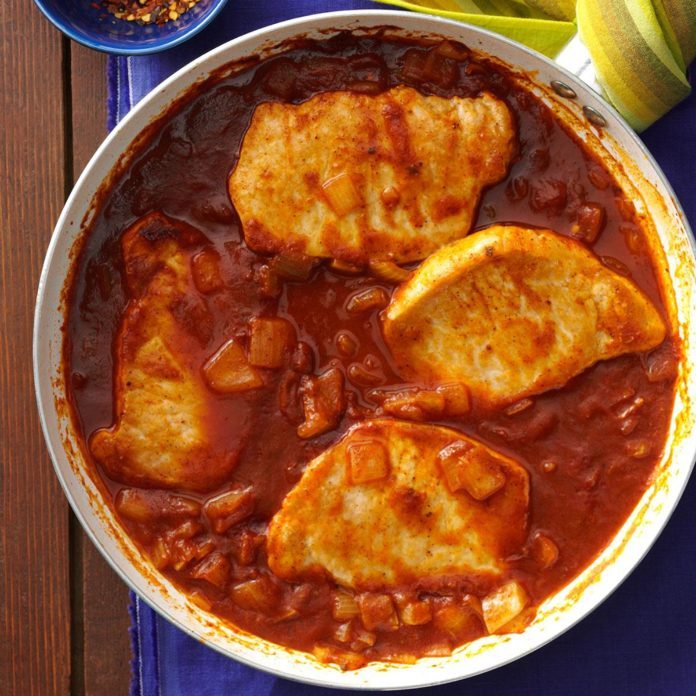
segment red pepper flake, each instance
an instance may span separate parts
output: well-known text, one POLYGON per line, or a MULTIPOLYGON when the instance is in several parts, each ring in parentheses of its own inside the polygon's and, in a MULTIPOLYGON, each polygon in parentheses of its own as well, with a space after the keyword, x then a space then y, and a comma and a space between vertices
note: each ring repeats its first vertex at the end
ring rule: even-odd
MULTIPOLYGON (((116 18, 131 22, 135 22, 142 25, 155 23, 160 24, 176 20, 196 4, 199 0, 101 0, 101 6, 116 18)), ((93 2, 92 7, 100 7, 93 2)))

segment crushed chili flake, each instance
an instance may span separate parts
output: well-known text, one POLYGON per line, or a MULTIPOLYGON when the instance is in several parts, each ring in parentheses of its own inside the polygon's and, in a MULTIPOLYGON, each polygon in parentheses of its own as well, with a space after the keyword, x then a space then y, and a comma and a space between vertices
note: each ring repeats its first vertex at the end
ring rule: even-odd
POLYGON ((141 24, 163 24, 167 22, 176 20, 195 5, 200 0, 101 0, 101 6, 117 18, 141 24))

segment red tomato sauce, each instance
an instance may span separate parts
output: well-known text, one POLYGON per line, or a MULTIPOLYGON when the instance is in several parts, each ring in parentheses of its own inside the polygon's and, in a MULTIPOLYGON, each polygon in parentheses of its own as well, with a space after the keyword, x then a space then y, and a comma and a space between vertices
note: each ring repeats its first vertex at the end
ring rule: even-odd
MULTIPOLYGON (((121 517, 124 527, 167 576, 214 613, 247 630, 287 646, 308 650, 352 668, 373 659, 410 660, 426 654, 443 654, 485 632, 477 612, 456 613, 464 597, 484 590, 473 583, 447 583, 424 594, 417 586, 400 590, 430 602, 434 619, 422 625, 374 632, 374 639, 342 641, 345 621, 332 618, 335 584, 327 578, 300 584, 286 583, 269 573, 263 539, 269 521, 312 458, 336 441, 350 425, 372 415, 378 406, 370 390, 401 383, 382 338, 377 310, 355 317, 345 310, 347 300, 356 290, 380 287, 390 296, 395 286, 366 274, 346 275, 333 271, 326 261, 313 269, 307 281, 283 281, 278 297, 263 296, 260 283, 267 260, 246 247, 226 186, 256 104, 267 100, 301 102, 322 91, 345 89, 379 92, 403 82, 427 94, 473 96, 486 89, 506 101, 518 121, 520 152, 506 179, 484 192, 474 229, 498 222, 548 227, 566 235, 589 232, 601 207, 604 225, 591 247, 608 265, 631 277, 660 309, 664 306, 639 219, 613 178, 543 104, 514 83, 506 71, 456 46, 459 57, 426 61, 433 47, 377 36, 358 39, 346 34, 321 42, 306 41, 230 76, 212 78, 166 115, 102 199, 76 263, 66 326, 65 362, 75 423, 86 440, 99 428, 113 425, 113 341, 128 300, 119 241, 123 232, 138 219, 154 210, 198 228, 218 252, 224 289, 209 302, 213 329, 192 344, 200 365, 231 335, 245 340, 250 319, 261 315, 287 318, 307 348, 282 370, 265 371, 265 388, 231 396, 210 395, 219 410, 212 436, 233 449, 245 441, 234 473, 219 490, 204 495, 173 491, 202 502, 233 484, 251 485, 258 498, 252 515, 222 533, 214 532, 204 514, 141 523, 121 517), (349 406, 337 428, 310 440, 298 438, 296 429, 303 416, 292 398, 301 373, 321 373, 332 366, 344 373, 349 406), (195 542, 201 554, 217 552, 225 556, 215 584, 192 575, 200 561, 186 545, 195 542), (262 578, 267 600, 245 598, 232 590, 242 582, 262 578), (283 412, 278 406, 280 385, 291 397, 283 412), (370 384, 360 384, 360 367, 371 374, 370 384), (349 350, 339 334, 348 332, 355 345, 349 350), (159 554, 163 538, 169 546, 168 559, 159 554)), ((521 582, 535 606, 576 576, 606 546, 644 492, 664 445, 673 402, 678 346, 670 339, 650 354, 630 355, 596 364, 558 390, 537 396, 520 412, 477 413, 443 423, 475 437, 523 463, 530 475, 531 500, 527 544, 509 562, 509 576, 521 582), (559 557, 547 567, 531 549, 538 533, 554 541, 559 557)), ((113 497, 125 487, 95 464, 113 497)))

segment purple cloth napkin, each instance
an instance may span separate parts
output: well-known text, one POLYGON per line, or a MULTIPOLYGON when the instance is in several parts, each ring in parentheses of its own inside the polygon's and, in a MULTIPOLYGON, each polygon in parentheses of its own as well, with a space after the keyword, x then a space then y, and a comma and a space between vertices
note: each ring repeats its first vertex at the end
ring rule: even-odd
MULTIPOLYGON (((693 479, 669 525, 641 565, 611 598, 571 631, 535 653, 512 664, 470 680, 427 690, 435 696, 509 694, 515 696, 582 696, 594 695, 677 696, 696 695, 696 483, 693 479)), ((330 691, 278 679, 229 660, 181 633, 133 594, 131 603, 133 658, 132 696, 216 696, 227 693, 237 696, 319 696, 330 691)), ((110 57, 108 67, 108 116, 110 129, 158 83, 195 57, 236 36, 274 22, 323 11, 358 8, 374 9, 374 4, 361 0, 292 0, 269 2, 232 0, 220 17, 194 40, 171 51, 147 57, 110 57)), ((662 167, 680 199, 692 224, 696 224, 696 96, 690 97, 644 134, 643 139, 662 167)))

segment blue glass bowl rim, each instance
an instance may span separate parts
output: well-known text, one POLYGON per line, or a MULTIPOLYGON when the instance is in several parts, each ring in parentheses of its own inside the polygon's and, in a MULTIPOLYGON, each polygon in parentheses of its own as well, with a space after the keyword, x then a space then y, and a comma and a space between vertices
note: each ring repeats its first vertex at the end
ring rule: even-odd
POLYGON ((102 52, 119 55, 142 55, 160 52, 178 45, 193 37, 208 25, 219 13, 229 0, 211 0, 213 4, 209 12, 199 20, 180 32, 163 38, 155 44, 143 47, 133 46, 120 46, 88 37, 73 30, 72 26, 58 18, 53 12, 52 7, 54 3, 43 0, 34 0, 35 4, 49 21, 64 34, 73 40, 89 48, 102 52))

